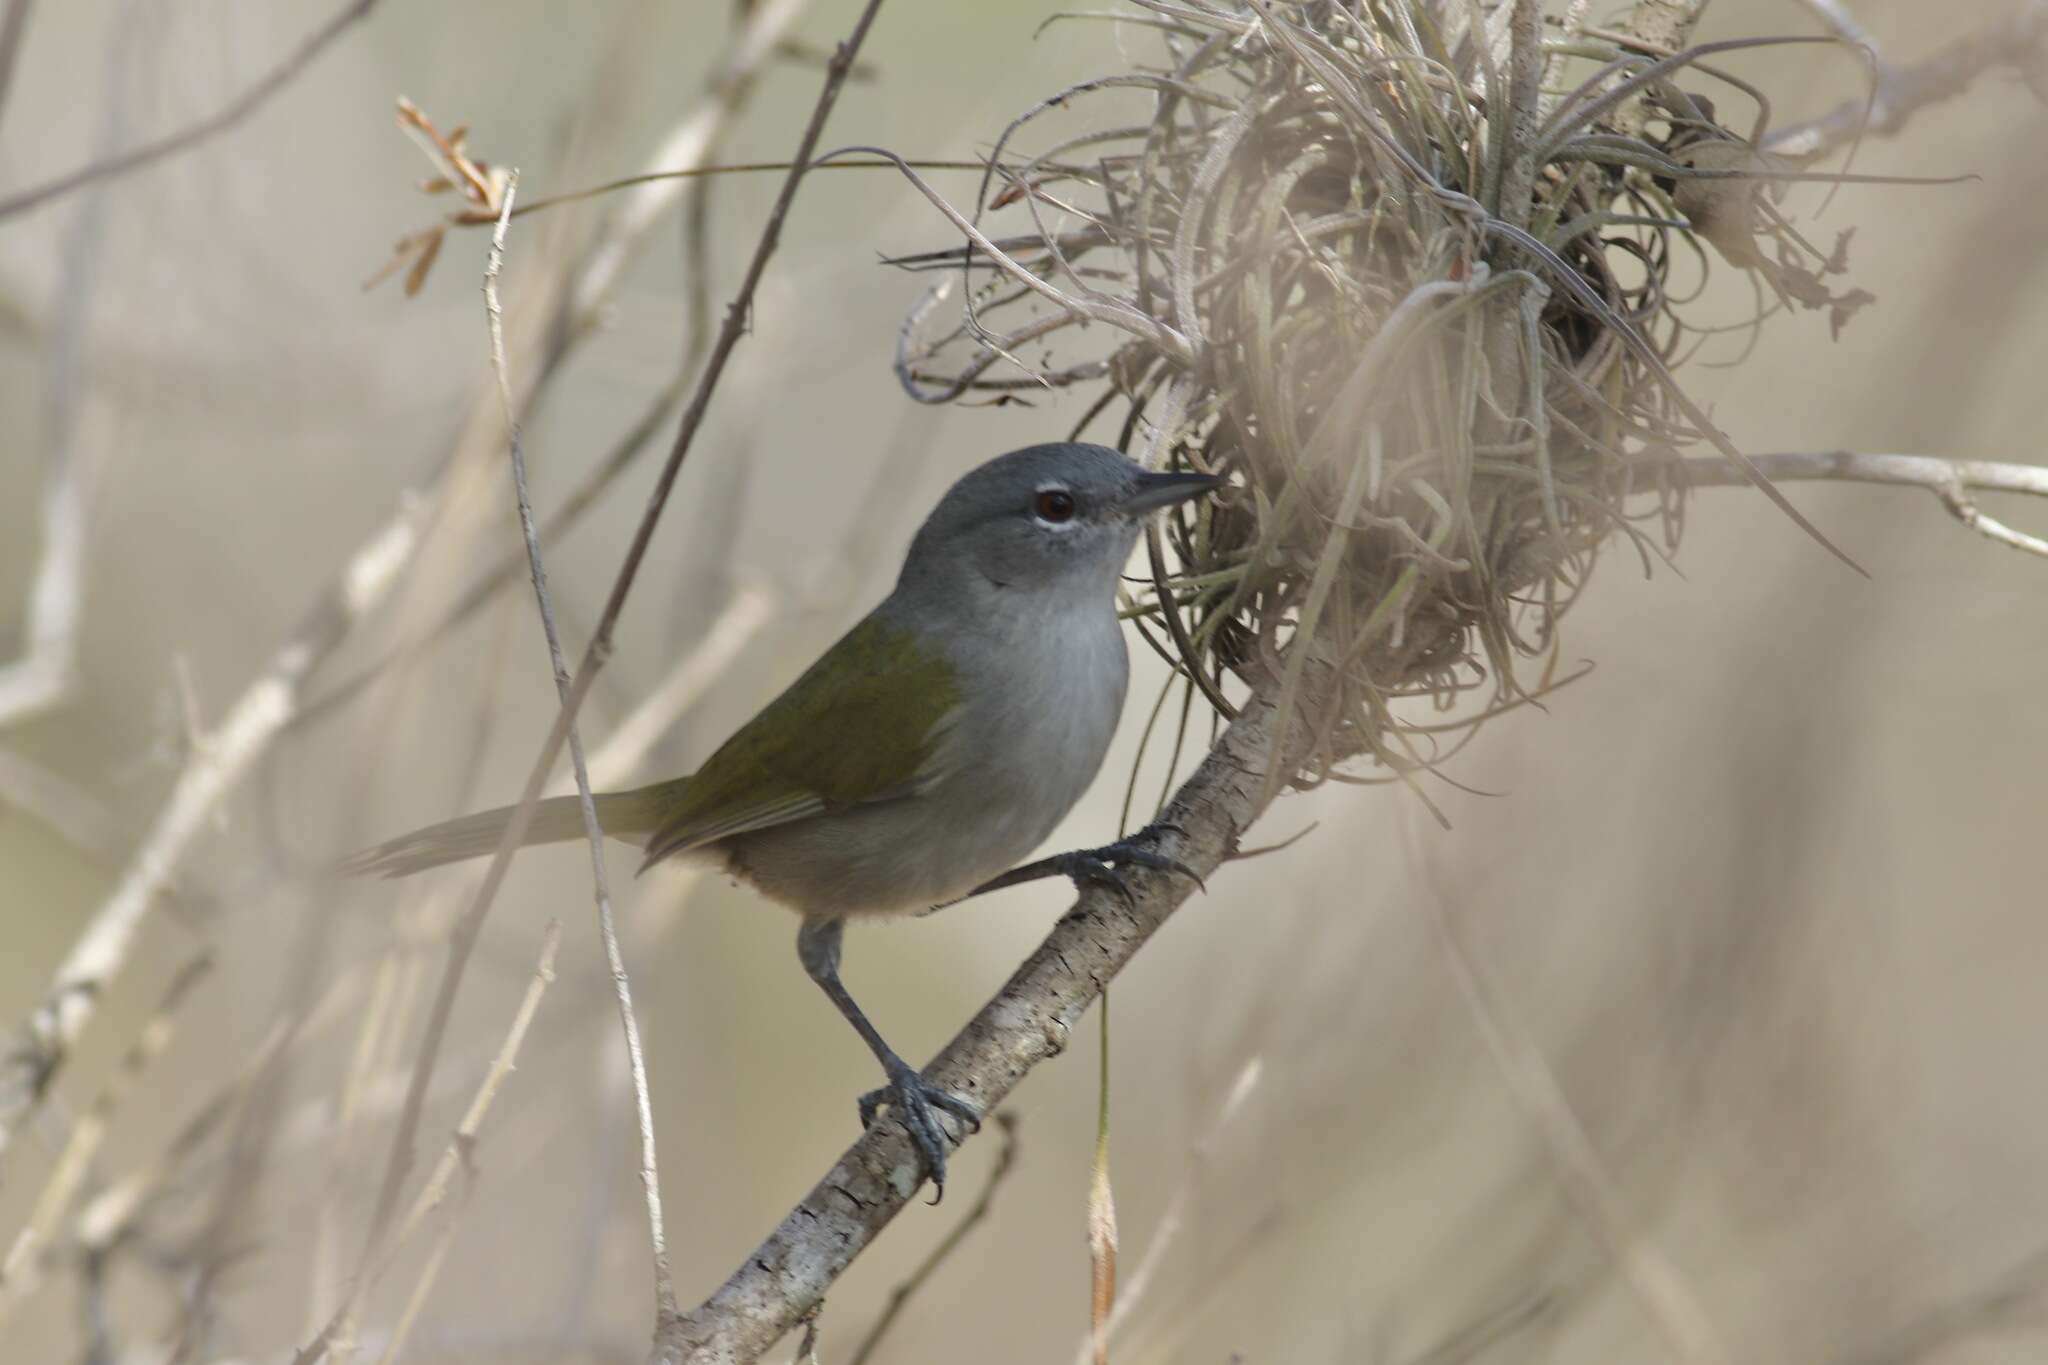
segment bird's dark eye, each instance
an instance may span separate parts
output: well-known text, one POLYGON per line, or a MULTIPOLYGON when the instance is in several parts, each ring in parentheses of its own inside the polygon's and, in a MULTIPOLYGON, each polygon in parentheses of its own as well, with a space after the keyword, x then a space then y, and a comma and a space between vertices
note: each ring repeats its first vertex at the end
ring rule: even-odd
POLYGON ((1072 519, 1077 509, 1076 501, 1072 494, 1064 489, 1053 488, 1038 491, 1034 504, 1034 512, 1039 519, 1051 523, 1063 523, 1072 519))

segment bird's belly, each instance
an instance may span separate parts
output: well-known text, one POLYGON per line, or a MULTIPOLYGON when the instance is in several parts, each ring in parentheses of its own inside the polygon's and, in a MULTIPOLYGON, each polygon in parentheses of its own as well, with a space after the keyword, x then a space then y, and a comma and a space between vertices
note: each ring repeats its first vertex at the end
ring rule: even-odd
POLYGON ((725 844, 728 870, 771 898, 806 915, 819 917, 915 912, 955 898, 1023 859, 1048 834, 1050 823, 1010 803, 948 800, 936 793, 843 810, 738 837, 725 844))

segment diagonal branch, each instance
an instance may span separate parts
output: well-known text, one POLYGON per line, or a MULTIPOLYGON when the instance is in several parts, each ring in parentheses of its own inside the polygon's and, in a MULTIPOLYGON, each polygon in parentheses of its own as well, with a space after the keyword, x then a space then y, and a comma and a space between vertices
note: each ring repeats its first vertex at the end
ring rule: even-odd
POLYGON ((2039 60, 2048 37, 2048 0, 2025 0, 2003 18, 1965 36, 1921 62, 1904 66, 1879 63, 1874 93, 1846 100, 1817 118, 1776 131, 1765 143, 1765 150, 1779 155, 1807 157, 1822 155, 1867 132, 1896 134, 1919 109, 1962 95, 1982 73, 1997 67, 2023 68, 2039 60))
POLYGON ((218 802, 241 781, 289 719, 308 675, 390 588, 417 551, 429 503, 411 495, 401 500, 399 512, 354 552, 300 624, 285 639, 214 731, 195 737, 190 756, 156 821, 117 885, 67 955, 12 1048, 0 1061, 0 1154, 4 1152, 11 1135, 38 1102, 97 1010, 147 916, 162 902, 184 853, 209 821, 218 802))
POLYGON ((32 0, 8 0, 4 17, 0 17, 0 110, 4 110, 17 67, 32 0))
MULTIPOLYGON (((883 1123, 867 1131, 712 1296, 682 1319, 657 1359, 694 1365, 741 1365, 755 1360, 818 1305, 841 1273, 911 1199, 920 1183, 918 1159, 901 1127, 883 1123)), ((1099 888, 1087 890, 1025 963, 923 1072, 935 1085, 969 1096, 989 1112, 1035 1067, 1063 1051, 1070 1031, 1111 980, 1187 898, 1194 888, 1179 876, 1134 869, 1130 904, 1099 888)), ((1180 831, 1171 853, 1206 878, 1235 853, 1239 836, 1261 815, 1268 801, 1263 768, 1270 759, 1292 772, 1313 743, 1306 717, 1320 714, 1326 677, 1319 667, 1311 673, 1283 744, 1274 744, 1279 721, 1269 696, 1255 694, 1160 817, 1163 825, 1180 831)))
POLYGON ((370 1221, 365 1248, 381 1245, 414 1159, 413 1143, 458 989, 484 920, 508 872, 511 855, 524 839, 541 791, 562 750, 582 702, 610 654, 613 633, 684 462, 701 427, 718 382, 748 325, 754 293, 779 244, 783 225, 853 61, 879 9, 881 0, 868 0, 848 37, 834 52, 816 104, 738 291, 706 360, 674 442, 641 517, 594 632, 549 733, 529 772, 519 801, 475 893, 451 932, 448 957, 435 993, 370 1221))
POLYGON ((101 159, 0 200, 0 220, 40 206, 91 183, 123 176, 187 149, 244 121, 310 65, 330 44, 373 9, 379 0, 351 0, 282 62, 220 111, 190 126, 152 142, 101 159))
MULTIPOLYGON (((902 1131, 886 1124, 867 1132, 712 1296, 683 1319, 664 1361, 733 1365, 752 1362, 819 1305, 839 1275, 909 1200, 918 1184, 916 1157, 902 1131)), ((1135 903, 1126 907, 1111 894, 1088 890, 1035 953, 925 1071, 933 1082, 993 1108, 1032 1068, 1060 1052, 1075 1021, 1187 896, 1189 887, 1170 876, 1137 872, 1135 903)), ((1174 853, 1206 877, 1235 852, 1238 838, 1266 806, 1265 763, 1292 772, 1310 743, 1299 719, 1289 722, 1285 745, 1273 743, 1281 721, 1263 689, 1234 721, 1161 818, 1183 832, 1174 853)), ((1824 453, 1755 455, 1756 463, 1773 479, 1837 479, 1929 488, 1961 515, 1969 489, 2048 495, 2048 468, 1919 456, 1824 453)), ((1746 484, 1747 476, 1729 460, 1696 457, 1678 462, 1681 476, 1697 486, 1746 484)), ((1320 714, 1322 702, 1312 697, 1292 709, 1295 717, 1320 714)), ((1972 510, 1974 528, 1996 536, 1995 524, 1972 510)), ((2005 531, 1997 537, 2032 549, 2031 538, 2005 531)), ((1319 690, 1326 683, 1318 667, 1307 682, 1319 690)))

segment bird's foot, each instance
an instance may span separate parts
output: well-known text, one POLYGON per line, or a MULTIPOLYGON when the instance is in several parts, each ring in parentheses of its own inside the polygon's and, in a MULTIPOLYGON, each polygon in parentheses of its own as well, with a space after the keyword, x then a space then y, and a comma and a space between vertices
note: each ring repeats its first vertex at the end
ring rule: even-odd
POLYGON ((1179 873, 1206 892, 1206 886, 1201 876, 1181 860, 1159 852, 1155 847, 1163 831, 1180 832, 1178 827, 1160 821, 1118 841, 1096 848, 1064 852, 1015 868, 973 889, 969 897, 1052 876, 1066 876, 1080 889, 1097 884, 1111 889, 1128 905, 1135 905, 1135 897, 1123 874, 1125 868, 1136 867, 1179 873))
POLYGON ((950 1139, 938 1116, 940 1110, 957 1118, 970 1133, 979 1129, 983 1113, 978 1105, 970 1100, 926 1083, 919 1072, 897 1057, 884 1060, 890 1084, 863 1095, 858 1102, 862 1128, 872 1128, 880 1109, 886 1106, 899 1118, 909 1135, 935 1188, 934 1205, 943 1198, 947 1150, 950 1139))

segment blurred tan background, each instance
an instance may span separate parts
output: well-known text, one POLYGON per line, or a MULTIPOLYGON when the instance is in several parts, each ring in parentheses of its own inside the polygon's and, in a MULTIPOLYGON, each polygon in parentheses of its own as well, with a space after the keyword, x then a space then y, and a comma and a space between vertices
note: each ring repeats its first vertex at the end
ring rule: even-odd
MULTIPOLYGON (((1490 1050, 1433 918, 1455 923, 1503 1021, 1541 1049, 1633 1224, 1699 1301, 1735 1362, 1992 1364, 2048 1357, 2048 1007, 2041 829, 2048 812, 2048 567, 1969 534, 1921 492, 1804 485, 1793 498, 1875 576, 1855 579, 1749 492, 1699 494, 1676 575, 1615 554, 1569 627, 1564 657, 1598 665, 1547 705, 1494 722, 1451 771, 1486 797, 1435 787, 1448 832, 1399 787, 1334 788, 1281 801, 1260 834, 1316 830, 1286 852, 1224 870, 1114 989, 1112 1164, 1127 1278, 1176 1206, 1180 1230, 1116 1337, 1118 1361, 1650 1361, 1672 1358, 1490 1050), (1255 1062, 1257 1087, 1218 1129, 1226 1096, 1255 1062)), ((416 194, 426 164, 391 125, 400 93, 522 175, 526 198, 636 172, 697 90, 733 19, 713 4, 388 1, 244 127, 149 171, 0 224, 0 651, 10 655, 35 560, 41 455, 68 410, 92 489, 78 684, 65 707, 0 733, 0 747, 75 787, 88 822, 0 803, 0 1024, 13 1029, 125 864, 184 758, 180 668, 211 725, 350 552, 449 449, 487 391, 481 233, 455 234, 420 297, 359 284, 446 203, 416 194), (86 288, 71 405, 60 329, 68 288, 86 288), (102 234, 65 273, 86 213, 102 234)), ((594 744, 704 631, 735 583, 765 585, 776 612, 642 771, 684 771, 886 589, 909 531, 949 479, 996 450, 1066 433, 1075 405, 919 409, 888 372, 896 326, 920 287, 877 256, 950 244, 944 224, 894 175, 852 171, 810 180, 584 719, 594 744)), ((15 1142, 0 1173, 0 1241, 22 1222, 64 1133, 181 963, 210 946, 218 962, 115 1124, 97 1178, 142 1168, 244 1062, 274 1018, 312 915, 325 925, 322 983, 376 961, 402 893, 319 884, 320 859, 461 807, 511 800, 554 708, 538 623, 521 582, 385 698, 290 735, 202 838, 58 1087, 57 1116, 15 1142)), ((1951 188, 1858 187, 1791 201, 1816 241, 1854 224, 1851 280, 1879 296, 1835 344, 1816 315, 1775 320, 1746 362, 1686 375, 1749 450, 1856 449, 2036 461, 2048 340, 2048 115, 2004 73, 1862 151, 1859 170, 1981 177, 1951 188)), ((408 1350, 409 1360, 639 1359, 651 1295, 617 1028, 579 847, 523 854, 469 975, 422 1136, 430 1160, 499 1041, 550 916, 565 925, 560 975, 485 1132, 454 1252, 408 1350)), ((724 884, 631 873, 612 861, 647 1036, 680 1293, 707 1293, 849 1142, 872 1062, 795 964, 791 918, 724 884)), ((319 3, 69 1, 36 6, 0 129, 0 183, 18 188, 88 158, 110 120, 131 139, 213 111, 331 12, 319 3)), ((1093 1020, 1070 1052, 1019 1090, 1020 1158, 984 1222, 911 1303, 877 1360, 1066 1361, 1089 1321, 1084 1214, 1097 1085, 1093 1020)), ((972 157, 1031 99, 1153 51, 1142 29, 1041 24, 1055 8, 890 0, 825 140, 972 157)), ((297 1056, 261 1180, 236 1192, 240 1212, 201 1359, 280 1360, 317 1325, 324 1200, 352 1257, 390 1129, 389 1097, 338 1165, 327 1134, 354 1032, 345 1016, 297 1056)), ((538 505, 550 507, 673 375, 684 341, 680 231, 664 223, 526 431, 538 505)), ((1066 903, 1050 884, 849 937, 848 983, 907 1056, 927 1057, 985 1000, 1066 903)), ((115 1263, 105 1360, 151 1361, 193 1280, 192 1240, 220 1202, 218 1154, 115 1263)), ((845 1361, 893 1287, 973 1200, 998 1145, 987 1134, 961 1154, 946 1205, 909 1210, 839 1285, 824 1311, 821 1359, 845 1361)), ((476 509, 477 537, 423 568, 319 677, 334 681, 518 539, 502 477, 476 509)), ((588 636, 660 450, 549 557, 572 650, 588 636)), ((92 1360, 81 1279, 61 1262, 0 1327, 0 1360, 92 1360)), ((786 157, 816 92, 816 65, 772 64, 722 151, 728 161, 786 157)), ((1793 120, 1856 90, 1856 62, 1818 48, 1728 58, 1793 120)), ((2008 9, 2008 0, 1857 3, 1890 58, 1907 62, 2008 9)), ((604 211, 588 204, 516 223, 504 299, 516 327, 537 279, 604 211)), ((730 297, 777 177, 722 180, 712 199, 716 300, 730 297)), ((1160 674, 1142 650, 1120 750, 1057 844, 1104 841, 1160 674)), ((1715 0, 1701 38, 1816 29, 1791 0, 1715 0)), ((392 1328, 417 1253, 367 1306, 364 1350, 392 1328)), ((799 31, 829 46, 853 7, 820 0, 799 31)), ((1737 321, 1749 290, 1722 270, 1713 299, 1737 321)), ((1140 814, 1167 776, 1156 752, 1140 775, 1140 814)), ((2038 530, 2048 507, 1992 509, 2038 530)))

